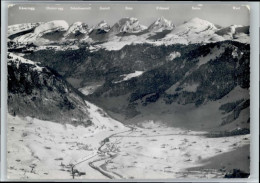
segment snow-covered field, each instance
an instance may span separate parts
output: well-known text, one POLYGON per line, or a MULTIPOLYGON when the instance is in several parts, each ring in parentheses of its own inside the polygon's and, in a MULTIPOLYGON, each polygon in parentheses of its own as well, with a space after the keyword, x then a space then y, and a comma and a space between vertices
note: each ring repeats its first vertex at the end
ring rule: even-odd
POLYGON ((78 89, 79 91, 85 95, 88 95, 93 93, 97 88, 101 86, 101 84, 93 83, 95 84, 91 84, 84 87, 78 89))
POLYGON ((134 73, 126 74, 119 76, 122 77, 123 77, 123 79, 119 81, 113 82, 115 83, 119 83, 125 81, 132 79, 130 78, 138 77, 144 73, 144 71, 135 71, 134 73))
MULTIPOLYGON (((71 171, 71 166, 92 156, 96 155, 101 141, 112 134, 129 130, 120 123, 108 117, 106 113, 94 105, 87 102, 93 123, 93 125, 87 128, 80 126, 74 126, 66 124, 60 124, 48 121, 44 121, 29 117, 23 118, 17 116, 15 117, 8 114, 7 153, 7 157, 8 179, 68 179, 72 178, 71 171)), ((87 173, 85 178, 107 178, 85 164, 83 171, 87 173)))
POLYGON ((171 128, 153 123, 152 121, 148 122, 141 127, 131 126, 123 126, 117 121, 112 119, 98 107, 92 104, 87 102, 94 125, 90 127, 75 126, 64 124, 60 124, 28 117, 24 118, 8 115, 8 140, 7 157, 8 179, 72 179, 72 168, 73 170, 75 179, 106 179, 111 178, 118 179, 123 178, 127 179, 162 178, 181 178, 186 177, 191 178, 198 177, 223 177, 225 173, 216 169, 205 172, 188 172, 187 169, 204 165, 203 160, 231 151, 249 144, 250 136, 246 135, 218 138, 208 138, 204 136, 205 132, 199 132, 183 130, 178 128, 171 128))
POLYGON ((112 172, 117 178, 136 179, 157 179, 178 178, 182 178, 186 177, 191 178, 223 178, 225 174, 217 169, 198 171, 200 172, 190 172, 186 169, 193 167, 203 166, 202 161, 221 154, 227 152, 234 150, 249 143, 249 135, 232 137, 218 138, 207 138, 202 135, 203 133, 197 133, 190 131, 186 131, 170 128, 162 128, 144 129, 137 128, 130 134, 118 135, 111 138, 111 143, 106 145, 109 147, 113 142, 117 142, 115 149, 119 150, 116 156, 104 162, 103 167, 107 172, 112 172))

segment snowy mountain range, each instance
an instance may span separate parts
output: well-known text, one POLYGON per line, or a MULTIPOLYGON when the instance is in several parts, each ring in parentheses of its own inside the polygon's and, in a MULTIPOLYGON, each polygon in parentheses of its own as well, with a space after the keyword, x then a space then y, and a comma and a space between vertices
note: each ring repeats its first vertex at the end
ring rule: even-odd
MULTIPOLYGON (((70 25, 66 21, 60 20, 43 23, 14 25, 9 27, 9 51, 15 53, 10 60, 9 75, 14 82, 10 82, 10 95, 17 93, 17 88, 13 88, 20 78, 14 72, 23 73, 26 80, 18 90, 22 93, 27 92, 27 87, 31 93, 36 86, 45 92, 37 92, 40 98, 48 98, 44 103, 50 105, 56 104, 53 111, 66 110, 55 107, 60 105, 72 106, 62 118, 59 117, 63 114, 58 112, 52 117, 52 121, 69 117, 72 111, 80 120, 85 113, 83 110, 85 104, 80 100, 88 100, 100 106, 121 121, 135 122, 139 120, 161 116, 165 111, 172 109, 172 103, 177 106, 176 110, 194 104, 193 113, 195 113, 202 109, 204 105, 213 105, 214 111, 226 110, 225 115, 219 114, 215 124, 209 124, 208 129, 220 125, 233 130, 235 125, 247 127, 247 123, 240 124, 241 120, 239 116, 240 112, 249 108, 248 100, 249 78, 249 26, 233 25, 223 28, 205 20, 194 18, 176 26, 170 21, 162 17, 156 20, 148 27, 144 26, 135 18, 122 18, 112 26, 108 25, 104 20, 92 27, 82 22, 76 22, 70 25), (65 92, 66 99, 57 97, 60 93, 48 94, 47 90, 55 90, 62 85, 72 91, 72 95, 65 92), (233 99, 226 103, 222 101, 223 96, 228 96, 232 93, 243 93, 243 98, 233 99), (157 116, 149 116, 145 111, 149 108, 154 111, 155 106, 162 106, 158 111, 157 116), (23 66, 31 72, 30 76, 24 73, 23 66), (31 78, 39 78, 44 75, 45 81, 40 79, 36 81, 31 78), (58 78, 62 78, 62 81, 53 80, 54 75, 58 78), (63 100, 72 105, 62 104, 63 100), (231 123, 228 128, 224 125, 231 123), (25 61, 20 63, 16 59, 25 61), (34 63, 41 63, 30 67, 34 63), (56 102, 48 104, 55 99, 56 102), (221 104, 215 104, 221 100, 221 104), (237 115, 234 119, 231 115, 237 115), (51 86, 55 81, 56 85, 51 86)), ((14 103, 10 103, 10 110, 19 111, 21 115, 28 113, 14 103)), ((28 97, 28 101, 32 102, 32 106, 44 107, 39 100, 33 101, 28 97)), ((176 123, 183 121, 185 117, 176 115, 176 123)), ((205 118, 198 117, 196 124, 200 122, 204 123, 205 118)), ((171 123, 168 117, 173 114, 169 112, 164 121, 171 123)), ((40 115, 37 111, 34 115, 40 115)))
POLYGON ((65 44, 69 41, 75 40, 84 43, 99 45, 100 48, 111 50, 121 49, 123 46, 131 44, 144 44, 144 43, 156 45, 187 44, 194 43, 208 43, 227 40, 231 40, 249 44, 249 26, 233 25, 223 28, 216 26, 212 23, 198 18, 194 18, 183 23, 183 24, 176 26, 170 21, 162 17, 154 21, 151 25, 147 27, 141 24, 137 18, 122 18, 112 26, 108 25, 105 21, 101 21, 96 25, 91 27, 85 23, 80 22, 76 22, 70 25, 65 21, 59 20, 43 23, 12 25, 8 27, 8 39, 12 42, 19 45, 24 45, 32 43, 38 46, 54 44, 59 45, 65 44))

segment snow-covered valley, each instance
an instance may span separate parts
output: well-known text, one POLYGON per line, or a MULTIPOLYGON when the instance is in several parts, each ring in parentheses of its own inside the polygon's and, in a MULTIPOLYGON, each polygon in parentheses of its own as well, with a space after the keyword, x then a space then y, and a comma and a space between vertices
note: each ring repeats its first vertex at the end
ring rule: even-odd
POLYGON ((249 144, 250 140, 250 135, 244 135, 216 138, 209 138, 205 136, 206 132, 185 130, 178 128, 171 128, 158 124, 152 122, 146 123, 141 126, 125 126, 105 115, 100 108, 87 102, 94 125, 89 127, 75 126, 44 121, 29 117, 24 118, 8 114, 8 140, 7 157, 8 179, 110 179, 146 179, 161 178, 165 179, 178 178, 223 178, 226 173, 231 170, 228 164, 222 163, 222 169, 214 168, 210 169, 202 168, 194 171, 188 169, 202 166, 210 163, 210 158, 243 148, 249 144))

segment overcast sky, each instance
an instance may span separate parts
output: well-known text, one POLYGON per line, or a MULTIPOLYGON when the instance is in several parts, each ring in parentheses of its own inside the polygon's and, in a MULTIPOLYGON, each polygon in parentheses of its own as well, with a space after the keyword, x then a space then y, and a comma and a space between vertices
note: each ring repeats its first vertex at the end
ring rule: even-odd
POLYGON ((181 4, 157 3, 150 4, 130 3, 115 3, 111 4, 105 3, 94 3, 90 4, 85 2, 81 4, 28 4, 10 4, 8 10, 8 23, 9 25, 21 23, 40 22, 45 22, 55 20, 65 20, 70 24, 77 21, 85 22, 91 26, 96 24, 105 19, 111 26, 121 18, 126 17, 134 17, 138 18, 141 24, 148 26, 159 17, 164 17, 177 25, 182 23, 187 20, 196 17, 203 19, 222 26, 228 26, 233 24, 242 25, 250 25, 249 19, 250 17, 248 7, 241 5, 226 5, 198 4, 181 4))

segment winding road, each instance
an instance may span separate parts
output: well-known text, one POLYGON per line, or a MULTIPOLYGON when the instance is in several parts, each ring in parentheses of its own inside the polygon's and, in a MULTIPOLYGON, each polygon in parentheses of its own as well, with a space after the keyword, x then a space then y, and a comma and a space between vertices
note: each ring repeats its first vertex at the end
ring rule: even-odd
POLYGON ((101 149, 110 141, 109 139, 113 137, 121 137, 114 142, 110 144, 113 146, 116 146, 114 145, 123 138, 125 137, 123 136, 117 136, 117 135, 125 133, 128 133, 127 136, 131 134, 136 128, 131 126, 125 126, 130 129, 122 132, 115 133, 107 137, 101 141, 101 145, 98 148, 97 152, 91 154, 86 156, 85 159, 78 162, 72 165, 71 170, 72 176, 74 180, 74 171, 77 165, 78 165, 91 159, 95 157, 97 157, 96 159, 89 162, 88 163, 89 166, 95 170, 99 172, 106 177, 110 179, 120 179, 124 178, 124 177, 114 172, 108 172, 105 167, 104 165, 111 160, 117 156, 112 154, 112 149, 108 149, 108 151, 101 149), (105 161, 105 162, 98 166, 99 165, 94 165, 96 164, 103 161, 105 161))

